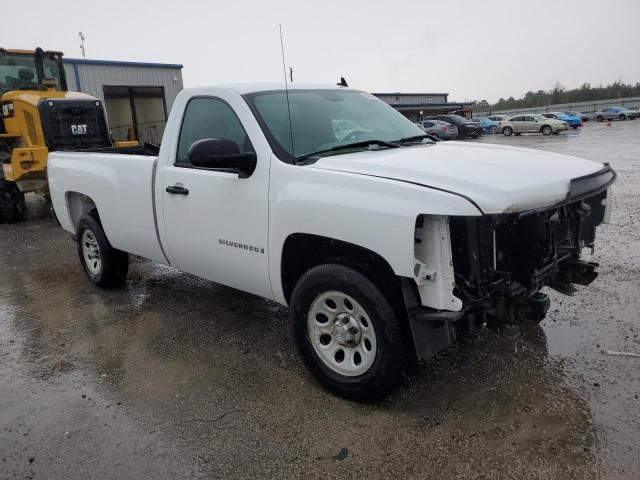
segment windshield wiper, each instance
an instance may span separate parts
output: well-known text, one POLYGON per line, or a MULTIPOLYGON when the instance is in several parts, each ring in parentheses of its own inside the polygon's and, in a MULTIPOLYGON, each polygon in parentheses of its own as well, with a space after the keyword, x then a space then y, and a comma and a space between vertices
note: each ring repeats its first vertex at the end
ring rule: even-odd
POLYGON ((338 151, 345 150, 367 147, 374 145, 389 148, 397 148, 400 146, 395 143, 381 140, 371 139, 373 140, 368 140, 345 144, 332 147, 328 149, 324 149, 297 157, 297 161, 302 161, 308 158, 319 155, 338 151))
POLYGON ((439 140, 438 138, 432 135, 426 134, 421 134, 423 135, 418 135, 407 137, 402 138, 396 141, 396 142, 403 143, 411 142, 419 140, 428 139, 429 139, 435 142, 439 140))

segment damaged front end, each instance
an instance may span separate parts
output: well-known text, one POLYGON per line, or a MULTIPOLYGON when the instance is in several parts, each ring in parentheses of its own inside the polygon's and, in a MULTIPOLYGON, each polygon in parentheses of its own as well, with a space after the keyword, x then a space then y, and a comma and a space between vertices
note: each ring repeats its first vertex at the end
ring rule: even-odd
POLYGON ((431 309, 417 308, 409 316, 419 358, 427 358, 451 341, 455 335, 454 325, 474 327, 478 323, 487 323, 515 334, 525 322, 541 322, 550 305, 549 297, 539 291, 546 286, 570 296, 576 291, 574 285, 589 285, 597 276, 598 264, 580 259, 582 248, 594 248, 596 226, 608 220, 611 201, 609 187, 615 181, 616 173, 607 165, 594 174, 572 180, 567 198, 558 205, 529 211, 470 217, 448 217, 454 278, 453 295, 462 301, 460 312, 444 312, 431 309))

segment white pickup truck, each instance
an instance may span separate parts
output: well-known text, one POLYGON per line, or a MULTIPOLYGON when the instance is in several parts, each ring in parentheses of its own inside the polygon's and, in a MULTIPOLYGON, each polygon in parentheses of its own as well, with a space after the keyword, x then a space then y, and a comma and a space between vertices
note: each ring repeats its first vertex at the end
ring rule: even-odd
POLYGON ((580 260, 581 250, 594 244, 596 226, 608 219, 610 187, 617 175, 608 165, 548 152, 484 144, 433 141, 409 120, 370 94, 342 86, 292 85, 287 91, 281 86, 252 84, 183 90, 174 103, 158 156, 133 155, 107 151, 51 153, 49 160, 49 184, 55 213, 62 227, 74 236, 83 269, 91 282, 103 288, 121 284, 128 272, 128 254, 134 254, 290 306, 290 333, 310 371, 325 387, 343 396, 366 401, 385 395, 400 381, 409 362, 430 357, 454 340, 457 331, 480 323, 515 328, 525 322, 540 322, 549 308, 549 298, 539 291, 546 286, 571 295, 575 284, 587 285, 597 277, 596 264, 580 260))

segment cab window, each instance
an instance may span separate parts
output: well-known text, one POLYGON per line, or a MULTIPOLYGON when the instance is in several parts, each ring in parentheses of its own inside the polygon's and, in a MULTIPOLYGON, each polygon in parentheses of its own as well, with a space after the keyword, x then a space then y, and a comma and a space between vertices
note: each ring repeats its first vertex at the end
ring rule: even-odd
POLYGON ((198 140, 211 138, 230 140, 236 143, 240 152, 254 152, 252 145, 240 121, 230 106, 221 99, 201 97, 203 98, 194 98, 190 100, 185 111, 179 138, 176 160, 176 165, 189 166, 188 151, 191 145, 198 140))

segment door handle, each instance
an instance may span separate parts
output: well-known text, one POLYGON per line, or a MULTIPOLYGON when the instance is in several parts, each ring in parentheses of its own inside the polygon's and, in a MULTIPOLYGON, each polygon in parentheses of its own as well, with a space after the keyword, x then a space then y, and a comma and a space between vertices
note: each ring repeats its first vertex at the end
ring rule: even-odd
POLYGON ((187 195, 189 194, 189 190, 179 185, 172 185, 174 186, 170 186, 166 187, 166 192, 169 193, 179 195, 187 195))

